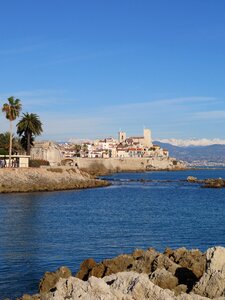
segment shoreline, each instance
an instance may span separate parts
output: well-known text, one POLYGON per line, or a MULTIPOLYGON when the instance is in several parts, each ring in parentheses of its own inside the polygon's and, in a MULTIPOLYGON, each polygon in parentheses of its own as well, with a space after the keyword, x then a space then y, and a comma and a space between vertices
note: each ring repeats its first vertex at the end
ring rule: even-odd
POLYGON ((33 295, 24 294, 19 300, 64 300, 69 299, 74 300, 81 299, 130 300, 150 300, 154 299, 167 300, 192 300, 215 299, 225 299, 224 295, 225 283, 225 247, 217 246, 208 249, 204 253, 197 249, 193 249, 189 250, 183 247, 174 250, 167 247, 163 253, 158 252, 153 248, 148 248, 147 250, 137 249, 131 254, 122 254, 116 257, 109 259, 105 259, 98 263, 91 258, 85 260, 81 263, 80 268, 75 275, 65 266, 61 267, 54 272, 46 272, 39 282, 39 290, 37 294, 33 295))
POLYGON ((27 192, 58 191, 78 189, 94 188, 99 187, 104 187, 110 185, 110 183, 106 181, 100 179, 96 179, 91 176, 87 173, 79 170, 78 168, 66 167, 51 167, 47 168, 20 168, 4 169, 0 169, 0 193, 20 193, 27 192))

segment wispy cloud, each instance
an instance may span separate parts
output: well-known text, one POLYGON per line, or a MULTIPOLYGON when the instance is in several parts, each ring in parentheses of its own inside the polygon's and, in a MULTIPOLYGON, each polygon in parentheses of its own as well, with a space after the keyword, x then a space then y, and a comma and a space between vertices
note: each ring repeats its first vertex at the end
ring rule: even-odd
POLYGON ((225 110, 214 110, 212 111, 207 111, 201 112, 197 112, 193 114, 193 119, 200 120, 217 120, 221 119, 225 120, 225 110))

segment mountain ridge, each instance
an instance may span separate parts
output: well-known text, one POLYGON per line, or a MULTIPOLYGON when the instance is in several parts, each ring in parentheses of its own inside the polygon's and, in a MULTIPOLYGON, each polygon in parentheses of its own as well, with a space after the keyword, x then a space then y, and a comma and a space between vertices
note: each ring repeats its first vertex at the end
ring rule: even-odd
POLYGON ((179 160, 185 161, 191 164, 195 163, 200 164, 206 165, 219 164, 225 165, 225 145, 220 144, 216 144, 204 146, 177 146, 167 143, 163 143, 159 141, 154 141, 154 144, 156 144, 163 148, 169 149, 168 150, 171 157, 174 157, 179 160))

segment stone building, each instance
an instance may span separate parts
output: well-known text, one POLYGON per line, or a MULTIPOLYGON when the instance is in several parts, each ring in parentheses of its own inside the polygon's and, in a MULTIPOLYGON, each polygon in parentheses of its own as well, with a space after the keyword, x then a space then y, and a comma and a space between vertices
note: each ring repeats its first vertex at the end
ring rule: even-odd
POLYGON ((120 131, 119 134, 119 143, 126 143, 127 141, 127 144, 132 145, 134 144, 141 145, 148 148, 152 147, 152 143, 151 130, 149 129, 144 129, 143 134, 143 136, 134 136, 127 138, 126 137, 126 132, 120 131))
POLYGON ((52 142, 47 141, 41 142, 35 142, 33 147, 31 149, 30 159, 37 159, 49 161, 50 166, 57 166, 61 164, 62 156, 60 150, 58 146, 52 142))

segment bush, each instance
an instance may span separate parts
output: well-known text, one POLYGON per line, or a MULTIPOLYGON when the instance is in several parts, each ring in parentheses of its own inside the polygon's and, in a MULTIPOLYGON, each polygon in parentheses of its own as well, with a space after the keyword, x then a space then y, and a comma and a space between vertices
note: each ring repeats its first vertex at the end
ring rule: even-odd
POLYGON ((3 148, 0 148, 0 155, 8 155, 8 151, 3 148))
POLYGON ((50 161, 37 159, 35 160, 30 160, 29 163, 29 167, 33 167, 38 168, 41 166, 48 166, 50 165, 49 162, 50 161))

